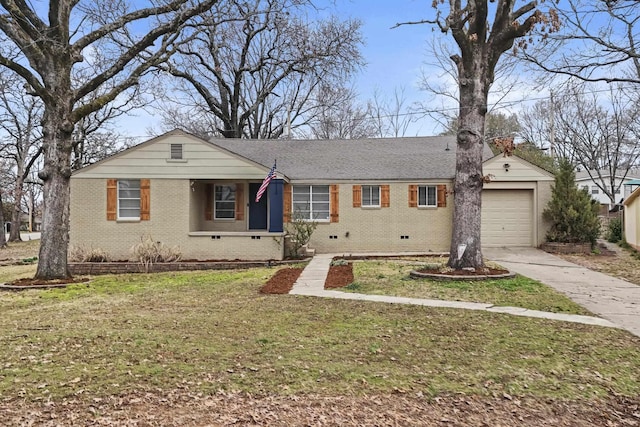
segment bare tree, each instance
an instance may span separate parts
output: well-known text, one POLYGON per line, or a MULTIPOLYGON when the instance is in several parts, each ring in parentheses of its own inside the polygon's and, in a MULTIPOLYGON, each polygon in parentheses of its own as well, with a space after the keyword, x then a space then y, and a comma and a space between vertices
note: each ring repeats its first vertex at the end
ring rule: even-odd
MULTIPOLYGON (((428 41, 426 58, 419 85, 420 89, 429 95, 428 101, 421 102, 413 108, 416 112, 429 117, 438 123, 444 128, 445 132, 451 129, 451 125, 458 121, 458 111, 459 87, 458 70, 456 64, 451 61, 451 57, 456 54, 456 50, 450 41, 435 36, 428 41)), ((491 86, 488 98, 488 113, 497 115, 506 114, 500 112, 500 105, 507 100, 509 96, 526 86, 523 82, 518 71, 520 60, 507 50, 495 66, 494 75, 494 81, 491 86)))
POLYGON ((39 175, 44 183, 43 231, 36 277, 43 279, 68 278, 67 258, 69 221, 69 185, 74 126, 83 118, 100 109, 134 86, 149 69, 166 59, 166 53, 180 36, 183 24, 211 8, 218 0, 205 0, 198 2, 187 0, 159 0, 151 7, 135 9, 123 1, 58 0, 34 4, 20 0, 1 0, 0 5, 0 31, 4 38, 0 53, 0 65, 7 67, 23 78, 30 92, 42 100, 44 111, 42 122, 44 163, 39 175), (91 98, 90 95, 100 90, 101 96, 91 98))
POLYGON ((555 116, 558 110, 557 98, 551 97, 550 99, 538 101, 530 107, 523 108, 518 115, 521 126, 518 136, 527 143, 534 145, 542 150, 549 151, 551 157, 556 157, 566 158, 572 162, 571 153, 563 153, 554 143, 554 125, 557 120, 555 116))
POLYGON ((39 99, 27 94, 21 84, 19 77, 6 69, 0 75, 0 131, 3 140, 0 144, 0 156, 8 161, 7 165, 13 174, 13 181, 10 186, 13 205, 10 221, 11 225, 8 242, 21 241, 20 231, 22 216, 22 205, 25 181, 30 174, 33 167, 42 153, 40 122, 42 118, 42 104, 39 99))
MULTIPOLYGON (((165 116, 171 115, 171 126, 178 126, 177 119, 188 119, 178 127, 192 128, 190 117, 204 118, 205 129, 199 126, 198 134, 218 135, 230 138, 277 138, 285 134, 288 125, 303 126, 313 116, 311 108, 321 106, 312 102, 317 90, 324 86, 341 86, 362 64, 360 22, 353 20, 340 20, 334 17, 316 22, 307 22, 300 17, 303 7, 312 5, 311 1, 287 0, 245 0, 233 2, 229 12, 237 20, 221 23, 209 18, 187 42, 177 48, 178 54, 162 68, 180 80, 172 92, 177 106, 166 109, 165 116), (175 114, 177 109, 186 108, 189 114, 175 114)), ((211 11, 212 16, 219 12, 211 11)))
POLYGON ((385 98, 377 89, 374 93, 373 100, 371 103, 371 112, 373 121, 377 130, 377 134, 381 137, 401 137, 406 135, 412 123, 416 122, 415 113, 411 105, 407 105, 406 92, 405 87, 394 87, 392 98, 385 98))
MULTIPOLYGON (((563 153, 570 153, 568 157, 573 159, 574 163, 583 167, 593 181, 609 198, 612 204, 616 204, 616 193, 620 193, 623 181, 615 177, 624 178, 640 157, 640 106, 635 97, 626 96, 624 87, 615 85, 609 88, 606 106, 600 105, 604 102, 599 94, 586 92, 584 84, 572 86, 558 96, 558 105, 556 117, 555 132, 556 144, 563 153)), ((625 91, 633 95, 633 91, 625 91)))
MULTIPOLYGON (((491 144, 492 141, 498 138, 514 138, 521 130, 517 115, 513 114, 509 115, 497 112, 488 112, 485 117, 485 131, 484 136, 485 142, 491 144)), ((440 135, 457 135, 458 129, 458 117, 449 120, 444 130, 440 135)))
POLYGON ((307 126, 299 130, 299 136, 316 139, 358 139, 374 137, 379 131, 371 119, 371 105, 358 103, 355 91, 351 88, 325 86, 319 91, 314 102, 318 104, 313 118, 309 120, 307 126))
POLYGON ((587 83, 574 83, 555 93, 551 99, 537 102, 533 107, 523 110, 520 117, 523 124, 521 135, 525 140, 550 151, 553 156, 566 159, 585 170, 597 186, 615 203, 615 196, 620 190, 622 183, 620 179, 625 177, 631 168, 637 165, 640 154, 640 108, 635 91, 622 84, 613 84, 605 91, 595 90, 587 83))
POLYGON ((527 2, 515 9, 516 0, 503 0, 491 1, 487 0, 471 1, 452 0, 444 4, 433 3, 444 10, 438 10, 435 18, 404 24, 417 24, 426 23, 436 25, 444 33, 451 33, 459 49, 459 53, 450 56, 456 66, 459 97, 459 129, 457 134, 456 175, 454 182, 454 207, 451 245, 448 265, 453 268, 478 268, 484 265, 481 250, 481 196, 483 184, 482 166, 485 117, 487 113, 489 89, 494 81, 496 67, 502 55, 513 47, 515 41, 529 32, 535 24, 544 20, 546 16, 536 9, 536 1, 527 2), (489 18, 489 13, 494 13, 493 18, 489 18))
POLYGON ((640 83, 640 52, 638 48, 640 25, 640 3, 634 0, 567 0, 557 10, 559 19, 563 24, 563 30, 546 38, 546 43, 524 49, 520 51, 525 58, 544 71, 592 82, 623 82, 640 83))

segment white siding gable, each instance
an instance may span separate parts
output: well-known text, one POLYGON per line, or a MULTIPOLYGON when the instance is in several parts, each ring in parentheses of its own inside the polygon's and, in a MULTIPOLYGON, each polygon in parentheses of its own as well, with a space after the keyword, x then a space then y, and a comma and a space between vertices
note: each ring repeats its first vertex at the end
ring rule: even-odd
POLYGON ((552 174, 516 156, 510 156, 504 157, 501 153, 483 163, 483 175, 492 175, 491 182, 510 181, 553 181, 554 178, 552 174))
POLYGON ((208 179, 263 179, 269 168, 256 163, 208 143, 198 138, 180 131, 173 131, 131 148, 95 164, 82 169, 73 174, 74 178, 127 178, 208 179), (171 144, 182 144, 183 153, 182 160, 171 159, 171 144))

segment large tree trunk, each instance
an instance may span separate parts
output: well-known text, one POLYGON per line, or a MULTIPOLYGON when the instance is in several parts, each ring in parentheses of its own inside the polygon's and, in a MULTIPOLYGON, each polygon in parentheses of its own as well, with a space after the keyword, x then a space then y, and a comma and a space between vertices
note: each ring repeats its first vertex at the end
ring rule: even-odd
POLYGON ((8 241, 11 242, 21 241, 20 231, 21 223, 21 212, 22 214, 21 205, 23 196, 24 184, 24 171, 19 167, 17 172, 17 176, 14 193, 14 204, 11 219, 11 229, 9 235, 8 241))
POLYGON ((69 240, 69 213, 72 140, 73 125, 71 121, 65 118, 70 116, 70 108, 66 111, 62 108, 50 108, 46 105, 43 123, 44 161, 43 169, 39 175, 43 182, 43 196, 44 204, 42 216, 42 231, 38 266, 35 278, 43 279, 54 279, 71 277, 67 265, 67 255, 69 240))
POLYGON ((4 224, 5 223, 4 214, 4 209, 2 197, 2 192, 0 189, 0 229, 1 227, 0 234, 0 248, 4 248, 6 245, 6 240, 4 224))
POLYGON ((460 71, 460 97, 459 130, 457 134, 456 173, 454 184, 454 204, 453 227, 450 251, 449 266, 456 269, 467 268, 479 268, 484 265, 481 249, 481 199, 483 183, 482 162, 484 139, 484 131, 485 117, 487 110, 487 101, 488 85, 480 67, 481 58, 476 58, 473 64, 458 63, 460 71))

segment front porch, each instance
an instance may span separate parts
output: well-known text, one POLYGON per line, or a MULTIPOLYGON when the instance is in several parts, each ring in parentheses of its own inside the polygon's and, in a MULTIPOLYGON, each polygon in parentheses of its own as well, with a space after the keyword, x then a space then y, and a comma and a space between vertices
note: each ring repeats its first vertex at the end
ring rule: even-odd
POLYGON ((223 179, 225 180, 190 180, 189 225, 188 239, 192 249, 207 247, 207 253, 225 254, 224 259, 284 259, 283 192, 283 179, 273 179, 260 199, 257 203, 256 196, 262 181, 223 179))

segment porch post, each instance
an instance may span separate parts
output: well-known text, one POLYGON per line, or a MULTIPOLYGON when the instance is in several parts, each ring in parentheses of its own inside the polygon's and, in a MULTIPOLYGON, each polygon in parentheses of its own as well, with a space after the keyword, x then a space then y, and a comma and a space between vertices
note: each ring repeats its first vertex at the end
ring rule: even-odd
POLYGON ((268 186, 269 208, 269 232, 283 232, 283 198, 284 188, 282 179, 273 179, 268 186))

